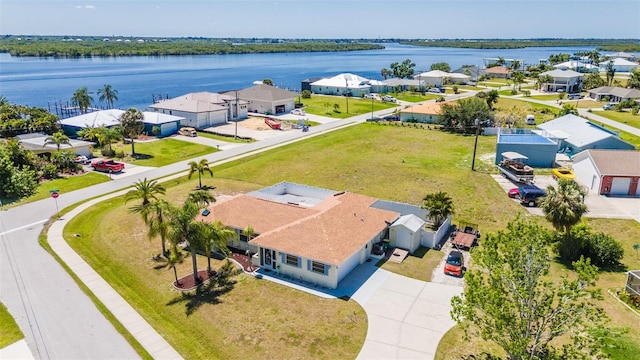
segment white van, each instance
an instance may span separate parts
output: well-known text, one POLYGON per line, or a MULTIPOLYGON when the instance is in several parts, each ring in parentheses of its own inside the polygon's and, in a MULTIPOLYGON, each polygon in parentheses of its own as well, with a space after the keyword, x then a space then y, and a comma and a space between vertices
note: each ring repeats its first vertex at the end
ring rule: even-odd
POLYGON ((526 116, 526 124, 529 125, 535 125, 535 119, 534 115, 530 114, 526 116))

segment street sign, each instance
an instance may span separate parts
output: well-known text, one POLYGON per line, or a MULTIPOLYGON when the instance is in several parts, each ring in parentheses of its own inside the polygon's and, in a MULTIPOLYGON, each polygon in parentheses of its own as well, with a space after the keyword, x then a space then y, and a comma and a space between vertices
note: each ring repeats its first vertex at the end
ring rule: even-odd
POLYGON ((59 193, 57 192, 51 192, 51 197, 55 199, 59 197, 59 193))

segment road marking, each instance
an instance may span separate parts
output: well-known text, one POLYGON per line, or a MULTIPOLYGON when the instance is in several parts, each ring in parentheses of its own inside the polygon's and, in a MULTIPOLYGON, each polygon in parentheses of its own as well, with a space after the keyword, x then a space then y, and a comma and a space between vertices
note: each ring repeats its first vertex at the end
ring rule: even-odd
POLYGON ((0 233, 0 236, 3 236, 10 233, 17 231, 34 226, 35 225, 41 224, 46 222, 50 219, 45 219, 29 224, 16 228, 0 233))

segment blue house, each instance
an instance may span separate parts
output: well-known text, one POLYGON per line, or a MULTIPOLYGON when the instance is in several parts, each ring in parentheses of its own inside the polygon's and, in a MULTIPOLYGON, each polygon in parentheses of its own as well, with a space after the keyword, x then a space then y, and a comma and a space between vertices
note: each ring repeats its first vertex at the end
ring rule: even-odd
POLYGON ((507 132, 499 131, 497 138, 496 156, 495 165, 499 164, 502 159, 501 154, 507 152, 516 152, 528 157, 527 165, 534 167, 548 168, 553 167, 558 149, 558 143, 553 140, 527 129, 516 129, 516 131, 511 131, 507 132))
MULTIPOLYGON (((111 127, 120 125, 120 116, 126 111, 118 109, 110 109, 86 113, 81 115, 60 120, 61 125, 65 134, 72 138, 77 137, 77 132, 86 128, 99 127, 111 127)), ((153 136, 153 128, 156 127, 159 129, 158 137, 164 137, 172 135, 176 133, 184 118, 162 113, 145 111, 143 120, 144 126, 143 132, 153 136)))
POLYGON ((588 120, 572 114, 568 114, 545 123, 538 125, 541 135, 558 142, 560 149, 565 149, 565 152, 571 156, 588 149, 603 149, 634 150, 635 146, 621 139, 618 132, 613 130, 607 129, 588 120))

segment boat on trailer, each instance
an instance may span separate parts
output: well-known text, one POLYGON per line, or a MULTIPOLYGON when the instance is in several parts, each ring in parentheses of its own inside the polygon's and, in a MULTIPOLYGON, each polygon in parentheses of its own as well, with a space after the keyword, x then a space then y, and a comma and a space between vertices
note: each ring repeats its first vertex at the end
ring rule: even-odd
POLYGON ((504 159, 499 163, 498 168, 503 176, 519 183, 532 184, 534 180, 534 173, 533 168, 525 164, 529 157, 516 152, 505 152, 501 154, 504 159))

